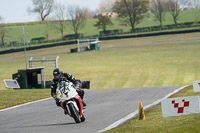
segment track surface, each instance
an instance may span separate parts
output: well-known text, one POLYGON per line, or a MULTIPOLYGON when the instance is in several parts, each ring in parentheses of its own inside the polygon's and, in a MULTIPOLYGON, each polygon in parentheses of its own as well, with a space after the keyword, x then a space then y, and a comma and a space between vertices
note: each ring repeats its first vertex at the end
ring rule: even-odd
POLYGON ((119 89, 93 90, 87 90, 84 98, 87 105, 87 109, 85 110, 86 122, 79 124, 75 124, 74 120, 68 116, 65 116, 62 109, 56 106, 53 99, 46 100, 39 102, 4 111, 0 111, 0 133, 53 133, 57 132, 62 133, 93 133, 101 130, 119 120, 138 109, 139 105, 139 101, 142 101, 143 105, 144 106, 148 105, 162 98, 180 87, 154 87, 150 88, 141 88, 119 89))

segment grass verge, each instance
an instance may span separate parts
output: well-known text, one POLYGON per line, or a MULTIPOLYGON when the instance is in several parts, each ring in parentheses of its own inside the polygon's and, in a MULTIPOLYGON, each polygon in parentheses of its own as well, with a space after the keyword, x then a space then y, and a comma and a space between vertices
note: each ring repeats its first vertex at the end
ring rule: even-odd
POLYGON ((0 90, 0 109, 1 109, 17 105, 25 103, 32 101, 38 100, 50 97, 50 90, 48 89, 34 89, 32 90, 0 90))
MULTIPOLYGON (((161 104, 158 104, 158 105, 145 111, 146 119, 147 120, 142 121, 138 121, 136 118, 127 122, 121 126, 110 130, 105 132, 106 133, 152 133, 195 133, 199 132, 199 127, 200 123, 199 118, 200 120, 200 114, 195 114, 179 116, 176 116, 164 118, 162 116, 161 104)), ((196 96, 200 96, 200 92, 196 93, 193 92, 193 86, 189 86, 177 93, 170 97, 170 98, 175 97, 179 97, 196 96)))

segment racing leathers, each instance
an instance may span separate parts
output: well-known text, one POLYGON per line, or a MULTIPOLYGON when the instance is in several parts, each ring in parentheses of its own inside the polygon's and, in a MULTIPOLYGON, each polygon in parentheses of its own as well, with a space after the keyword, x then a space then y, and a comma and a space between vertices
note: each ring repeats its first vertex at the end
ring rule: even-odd
MULTIPOLYGON (((58 100, 56 97, 56 92, 58 81, 59 80, 54 78, 51 83, 51 96, 55 99, 57 107, 58 106, 60 106, 59 98, 58 100)), ((61 78, 64 80, 68 80, 74 84, 75 86, 79 86, 79 84, 77 80, 69 73, 63 73, 63 76, 61 78)), ((75 87, 77 92, 81 98, 83 103, 83 106, 86 106, 85 102, 83 100, 84 95, 84 91, 79 87, 75 87)))

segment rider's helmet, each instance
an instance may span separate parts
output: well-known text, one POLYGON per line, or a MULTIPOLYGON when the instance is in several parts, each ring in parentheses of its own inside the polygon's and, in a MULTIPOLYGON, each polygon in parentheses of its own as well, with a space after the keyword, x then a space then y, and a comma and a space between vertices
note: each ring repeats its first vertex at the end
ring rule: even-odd
POLYGON ((53 71, 53 75, 55 80, 58 80, 63 77, 63 73, 62 69, 58 68, 55 68, 53 71))

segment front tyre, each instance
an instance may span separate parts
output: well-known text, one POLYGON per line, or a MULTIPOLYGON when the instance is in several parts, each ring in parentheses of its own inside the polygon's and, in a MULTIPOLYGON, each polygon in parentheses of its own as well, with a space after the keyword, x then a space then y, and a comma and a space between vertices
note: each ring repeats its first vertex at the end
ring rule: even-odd
POLYGON ((81 121, 82 122, 84 122, 86 118, 85 118, 84 114, 82 114, 81 121))
POLYGON ((80 123, 81 121, 81 119, 80 119, 78 110, 75 108, 73 103, 69 103, 68 106, 71 113, 71 115, 74 119, 76 123, 80 123))

